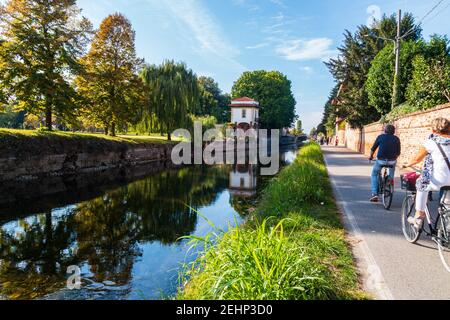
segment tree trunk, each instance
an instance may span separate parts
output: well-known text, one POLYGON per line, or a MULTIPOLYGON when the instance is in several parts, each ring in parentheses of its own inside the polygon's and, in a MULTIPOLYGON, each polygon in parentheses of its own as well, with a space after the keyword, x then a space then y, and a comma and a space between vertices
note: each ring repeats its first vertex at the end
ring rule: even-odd
POLYGON ((171 133, 168 133, 168 141, 171 141, 171 133))
POLYGON ((116 124, 113 122, 111 125, 111 127, 110 136, 115 137, 116 135, 116 124))
POLYGON ((52 131, 52 107, 50 106, 46 106, 45 117, 45 125, 49 131, 52 131))
POLYGON ((106 125, 104 129, 105 135, 108 135, 109 131, 108 125, 107 127, 106 125))
POLYGON ((45 213, 45 228, 44 226, 45 234, 45 259, 44 263, 43 270, 45 274, 55 274, 56 270, 56 263, 54 251, 54 247, 52 221, 52 215, 51 211, 45 213))

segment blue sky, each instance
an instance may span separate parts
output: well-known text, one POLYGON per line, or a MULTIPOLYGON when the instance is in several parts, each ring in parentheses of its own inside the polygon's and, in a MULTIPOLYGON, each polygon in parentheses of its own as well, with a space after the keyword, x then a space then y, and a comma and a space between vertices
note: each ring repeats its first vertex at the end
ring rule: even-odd
MULTIPOLYGON (((199 75, 212 76, 219 84, 223 91, 230 92, 233 83, 243 71, 264 69, 282 71, 292 82, 292 86, 297 102, 297 112, 307 131, 320 122, 324 104, 335 82, 322 62, 337 55, 336 49, 342 42, 344 29, 355 30, 357 25, 366 24, 370 17, 385 13, 391 14, 399 8, 412 13, 420 20, 440 0, 378 0, 239 0, 78 0, 78 4, 83 10, 83 14, 92 20, 96 28, 103 18, 114 12, 121 12, 129 18, 136 32, 136 45, 138 54, 150 63, 159 63, 166 59, 173 59, 183 61, 199 75)), ((434 33, 449 34, 450 0, 443 0, 439 7, 423 21, 423 26, 425 38, 434 33)))

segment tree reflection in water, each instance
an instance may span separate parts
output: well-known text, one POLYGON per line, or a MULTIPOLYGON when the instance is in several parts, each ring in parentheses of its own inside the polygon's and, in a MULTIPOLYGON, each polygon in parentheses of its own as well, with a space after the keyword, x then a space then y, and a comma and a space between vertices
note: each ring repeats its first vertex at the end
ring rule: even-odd
MULTIPOLYGON (((94 193, 91 200, 79 202, 74 205, 68 204, 41 212, 32 212, 33 202, 29 203, 28 217, 15 219, 9 222, 1 222, 2 217, 25 216, 10 209, 0 213, 0 298, 22 299, 39 298, 51 293, 58 293, 65 287, 67 267, 72 265, 83 267, 84 275, 89 281, 100 284, 106 281, 124 289, 124 295, 129 291, 133 276, 133 268, 141 255, 144 247, 154 242, 167 247, 179 244, 178 238, 194 233, 199 224, 197 210, 201 211, 207 208, 216 215, 223 214, 223 204, 214 205, 226 189, 230 188, 228 211, 236 211, 244 217, 255 204, 254 195, 264 187, 270 177, 258 177, 258 168, 251 166, 243 166, 232 168, 225 166, 194 166, 175 170, 168 170, 128 184, 121 187, 115 187, 105 191, 101 197, 94 193), (232 179, 235 175, 238 179, 238 192, 233 194, 234 183, 232 179)), ((49 197, 46 206, 51 208, 53 203, 49 197)), ((150 258, 160 263, 158 255, 150 258)), ((289 160, 281 158, 282 164, 289 160)), ((231 222, 235 213, 230 213, 231 222)), ((172 251, 167 250, 166 254, 171 255, 172 251)))
POLYGON ((197 209, 214 203, 217 197, 228 185, 228 168, 223 166, 211 167, 198 166, 174 170, 169 170, 106 192, 100 197, 61 209, 55 209, 43 214, 33 214, 29 217, 0 225, 0 295, 15 299, 37 298, 56 291, 65 286, 67 267, 71 265, 87 265, 93 281, 97 282, 110 281, 122 286, 128 284, 132 277, 132 271, 135 260, 142 254, 139 244, 157 241, 164 245, 175 244, 179 238, 191 234, 195 230, 197 223, 197 209))
POLYGON ((14 226, 8 224, 7 228, 3 227, 0 230, 0 294, 10 298, 35 298, 55 290, 63 286, 66 275, 66 266, 73 264, 76 260, 73 253, 73 247, 76 240, 75 235, 70 228, 71 215, 67 215, 58 219, 53 219, 51 211, 18 221, 14 226))

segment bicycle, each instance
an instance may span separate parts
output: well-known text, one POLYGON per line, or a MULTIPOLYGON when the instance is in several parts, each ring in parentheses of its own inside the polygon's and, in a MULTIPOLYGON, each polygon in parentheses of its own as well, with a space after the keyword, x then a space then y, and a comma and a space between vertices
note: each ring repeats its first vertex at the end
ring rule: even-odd
MULTIPOLYGON (((408 217, 414 217, 416 212, 415 208, 416 194, 415 186, 407 186, 402 180, 402 188, 406 190, 406 195, 402 207, 402 229, 405 239, 409 242, 413 244, 417 243, 423 233, 430 238, 437 244, 440 258, 442 263, 447 271, 450 272, 450 200, 450 187, 445 187, 441 189, 443 193, 439 203, 437 215, 436 219, 433 219, 428 206, 425 211, 426 215, 426 224, 425 222, 419 230, 408 222, 408 217)), ((420 174, 421 170, 414 169, 420 174)))
POLYGON ((390 210, 392 204, 394 192, 394 188, 395 184, 394 179, 392 179, 387 170, 393 169, 395 165, 385 164, 387 165, 382 165, 382 169, 380 172, 378 179, 378 195, 381 196, 383 205, 386 210, 390 210))

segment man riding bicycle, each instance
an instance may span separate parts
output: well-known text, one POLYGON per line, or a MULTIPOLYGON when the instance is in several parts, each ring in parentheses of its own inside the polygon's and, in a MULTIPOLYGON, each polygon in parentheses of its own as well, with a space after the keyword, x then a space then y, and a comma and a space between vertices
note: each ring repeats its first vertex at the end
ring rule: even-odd
POLYGON ((397 160, 401 153, 401 143, 399 138, 395 136, 396 128, 392 125, 386 125, 384 134, 378 136, 371 150, 370 161, 374 160, 374 155, 378 148, 377 159, 373 168, 371 179, 371 186, 372 196, 370 200, 372 202, 378 202, 379 200, 378 196, 379 184, 379 176, 381 171, 384 166, 389 166, 389 175, 393 180, 395 176, 395 169, 397 162, 397 160))

